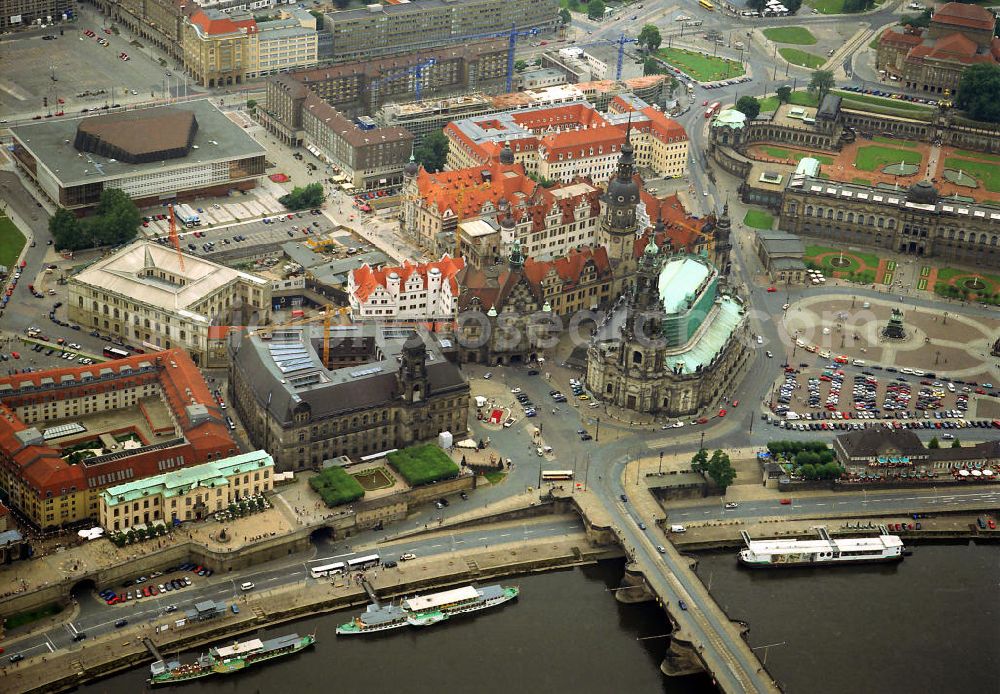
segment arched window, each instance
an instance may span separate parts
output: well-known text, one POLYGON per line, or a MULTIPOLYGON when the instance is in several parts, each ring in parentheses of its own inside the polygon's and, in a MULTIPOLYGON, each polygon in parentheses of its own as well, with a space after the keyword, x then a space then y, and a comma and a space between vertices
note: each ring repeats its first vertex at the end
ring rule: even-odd
POLYGON ((843 221, 844 217, 844 213, 843 210, 838 210, 837 213, 836 217, 837 221, 843 221))
POLYGON ((888 229, 893 230, 895 230, 896 226, 896 220, 891 218, 888 221, 888 229))
POLYGON ((847 215, 847 222, 852 223, 854 222, 854 213, 852 212, 848 212, 847 215))
POLYGON ((880 229, 884 227, 884 218, 880 217, 877 220, 877 225, 880 229))
MULTIPOLYGON (((805 214, 808 218, 809 217, 813 216, 813 208, 811 205, 807 205, 806 208, 805 214)), ((95 309, 96 307, 96 301, 95 303, 95 309)))

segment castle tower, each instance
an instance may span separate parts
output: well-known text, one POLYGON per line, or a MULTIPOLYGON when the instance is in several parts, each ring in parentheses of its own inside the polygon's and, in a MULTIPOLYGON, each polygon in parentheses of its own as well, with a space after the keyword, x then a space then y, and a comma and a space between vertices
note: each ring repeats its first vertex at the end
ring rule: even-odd
POLYGON ((427 348, 421 337, 414 333, 404 345, 401 354, 401 360, 397 375, 398 383, 402 398, 405 402, 413 404, 424 402, 428 396, 429 382, 427 367, 427 348))
POLYGON ((726 202, 721 215, 718 219, 713 233, 714 237, 715 255, 715 264, 723 278, 727 278, 730 273, 731 263, 730 256, 732 248, 731 237, 731 221, 729 215, 728 201, 726 202))
POLYGON ((640 199, 639 185, 635 182, 634 151, 630 141, 630 127, 628 128, 615 175, 609 182, 605 196, 606 209, 597 232, 596 239, 597 244, 605 246, 612 263, 617 264, 631 258, 637 231, 637 209, 640 199))
POLYGON ((513 166, 515 163, 515 157, 509 141, 506 141, 501 151, 499 157, 500 164, 506 166, 513 166))

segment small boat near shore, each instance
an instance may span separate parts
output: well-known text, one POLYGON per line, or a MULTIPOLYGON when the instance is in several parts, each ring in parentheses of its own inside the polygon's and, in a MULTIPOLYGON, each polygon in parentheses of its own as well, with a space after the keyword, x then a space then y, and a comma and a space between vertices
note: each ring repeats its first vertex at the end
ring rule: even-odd
POLYGON ((208 653, 200 656, 192 663, 184 663, 158 660, 150 665, 150 676, 148 683, 153 686, 177 683, 219 674, 230 674, 244 670, 267 661, 297 653, 315 644, 315 634, 308 634, 302 637, 294 633, 266 640, 252 639, 241 642, 235 642, 231 645, 210 648, 208 653))

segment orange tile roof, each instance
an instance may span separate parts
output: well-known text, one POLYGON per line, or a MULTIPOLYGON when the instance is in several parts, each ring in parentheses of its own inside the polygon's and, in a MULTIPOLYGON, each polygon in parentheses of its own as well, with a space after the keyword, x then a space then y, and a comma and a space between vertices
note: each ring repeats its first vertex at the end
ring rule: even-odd
POLYGON ((246 29, 246 33, 255 33, 257 29, 255 20, 251 17, 244 19, 234 19, 230 16, 223 13, 214 13, 222 16, 211 16, 203 10, 199 10, 190 15, 190 21, 201 29, 204 34, 212 36, 218 36, 239 33, 241 29, 246 29))
POLYGON ((498 162, 500 145, 497 149, 497 157, 487 166, 479 166, 430 174, 420 167, 417 174, 416 184, 424 207, 436 206, 439 214, 443 215, 448 212, 462 220, 478 216, 487 201, 496 207, 502 197, 512 202, 519 196, 531 196, 539 185, 526 175, 521 164, 503 165, 498 162), (488 181, 483 175, 484 171, 488 172, 488 181))
POLYGON ((996 20, 992 13, 985 8, 977 5, 954 2, 950 2, 936 9, 931 18, 930 22, 983 30, 993 31, 996 20))
MULTIPOLYGON (((25 382, 45 390, 20 392, 6 396, 0 408, 0 461, 6 460, 13 464, 15 471, 29 487, 39 494, 59 495, 74 487, 78 490, 87 489, 89 482, 82 466, 67 463, 56 449, 46 444, 24 446, 16 434, 30 428, 19 419, 9 405, 51 395, 50 388, 42 383, 42 379, 50 379, 57 384, 63 383, 63 376, 74 377, 73 387, 61 391, 70 394, 79 389, 96 390, 112 388, 120 381, 152 378, 136 371, 141 362, 157 363, 160 368, 155 374, 173 416, 184 433, 188 443, 187 463, 192 464, 205 461, 208 454, 235 449, 235 444, 222 421, 221 413, 201 374, 187 353, 179 348, 149 354, 138 354, 125 359, 87 366, 82 365, 16 375, 0 378, 0 386, 7 385, 18 391, 25 382), (200 404, 208 408, 210 418, 193 425, 187 410, 190 404, 200 404), (112 369, 114 380, 81 381, 84 372, 100 378, 102 369, 112 369)), ((156 474, 155 465, 145 473, 141 468, 134 470, 135 475, 156 474)), ((129 456, 122 460, 123 466, 132 467, 129 456)))
MULTIPOLYGON (((558 160, 559 155, 573 154, 582 158, 588 156, 584 153, 592 147, 596 149, 607 144, 608 150, 602 154, 595 154, 590 156, 602 156, 616 151, 618 145, 624 143, 625 137, 625 128, 620 126, 608 126, 585 129, 564 131, 547 135, 540 140, 540 149, 544 147, 544 158, 548 161, 558 160)), ((594 151, 599 152, 599 148, 594 151)))
POLYGON ((879 39, 880 43, 884 43, 901 46, 915 46, 920 44, 923 40, 920 34, 921 30, 914 30, 919 33, 913 33, 895 30, 892 26, 884 30, 879 39))
POLYGON ((443 279, 447 281, 451 287, 453 296, 458 296, 458 285, 454 276, 466 265, 463 258, 453 258, 446 254, 438 261, 420 264, 414 264, 407 261, 402 266, 371 268, 367 263, 351 271, 355 286, 355 296, 364 303, 379 286, 386 287, 389 274, 395 272, 399 276, 401 285, 406 283, 412 274, 416 273, 421 277, 423 286, 426 290, 428 272, 433 268, 440 270, 443 279))
POLYGON ((641 110, 641 113, 647 117, 651 125, 651 131, 656 137, 662 141, 668 141, 672 139, 674 141, 687 140, 687 136, 686 132, 681 124, 665 115, 663 112, 650 106, 641 110))
POLYGON ((633 250, 635 257, 639 257, 648 243, 650 235, 658 221, 662 221, 665 227, 665 231, 657 235, 656 240, 658 246, 663 247, 668 244, 675 250, 684 249, 691 253, 700 244, 708 241, 698 233, 704 226, 706 220, 698 220, 689 215, 676 195, 671 195, 662 199, 658 199, 640 187, 640 196, 653 226, 645 230, 645 234, 636 240, 633 250))
POLYGON ((565 256, 550 260, 536 260, 532 258, 525 259, 524 270, 525 275, 531 283, 540 286, 551 271, 566 285, 574 285, 579 284, 583 269, 592 262, 599 277, 609 274, 611 270, 610 262, 605 247, 599 246, 581 249, 573 249, 565 256))

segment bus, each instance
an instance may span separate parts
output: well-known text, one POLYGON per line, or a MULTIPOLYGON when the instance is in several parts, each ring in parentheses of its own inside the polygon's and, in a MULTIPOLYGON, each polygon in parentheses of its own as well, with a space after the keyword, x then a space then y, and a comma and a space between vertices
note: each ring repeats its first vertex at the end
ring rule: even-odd
POLYGON ((714 11, 714 5, 708 0, 699 0, 699 5, 703 8, 709 11, 714 11))
POLYGON ((721 105, 719 102, 714 102, 708 106, 705 115, 706 119, 711 117, 717 113, 720 109, 721 105))
POLYGON ((350 559, 347 563, 349 570, 358 570, 380 565, 380 557, 378 554, 374 554, 350 559))
POLYGON ((543 482, 548 481, 555 481, 572 480, 574 475, 573 470, 554 470, 550 471, 543 471, 541 474, 541 478, 543 482))
POLYGON ((111 359, 123 359, 129 357, 130 353, 126 350, 119 347, 115 347, 107 344, 103 349, 103 355, 111 359))
POLYGON ((343 573, 346 567, 344 562, 337 562, 335 563, 322 565, 314 567, 310 567, 310 575, 315 579, 332 575, 337 575, 343 573))

